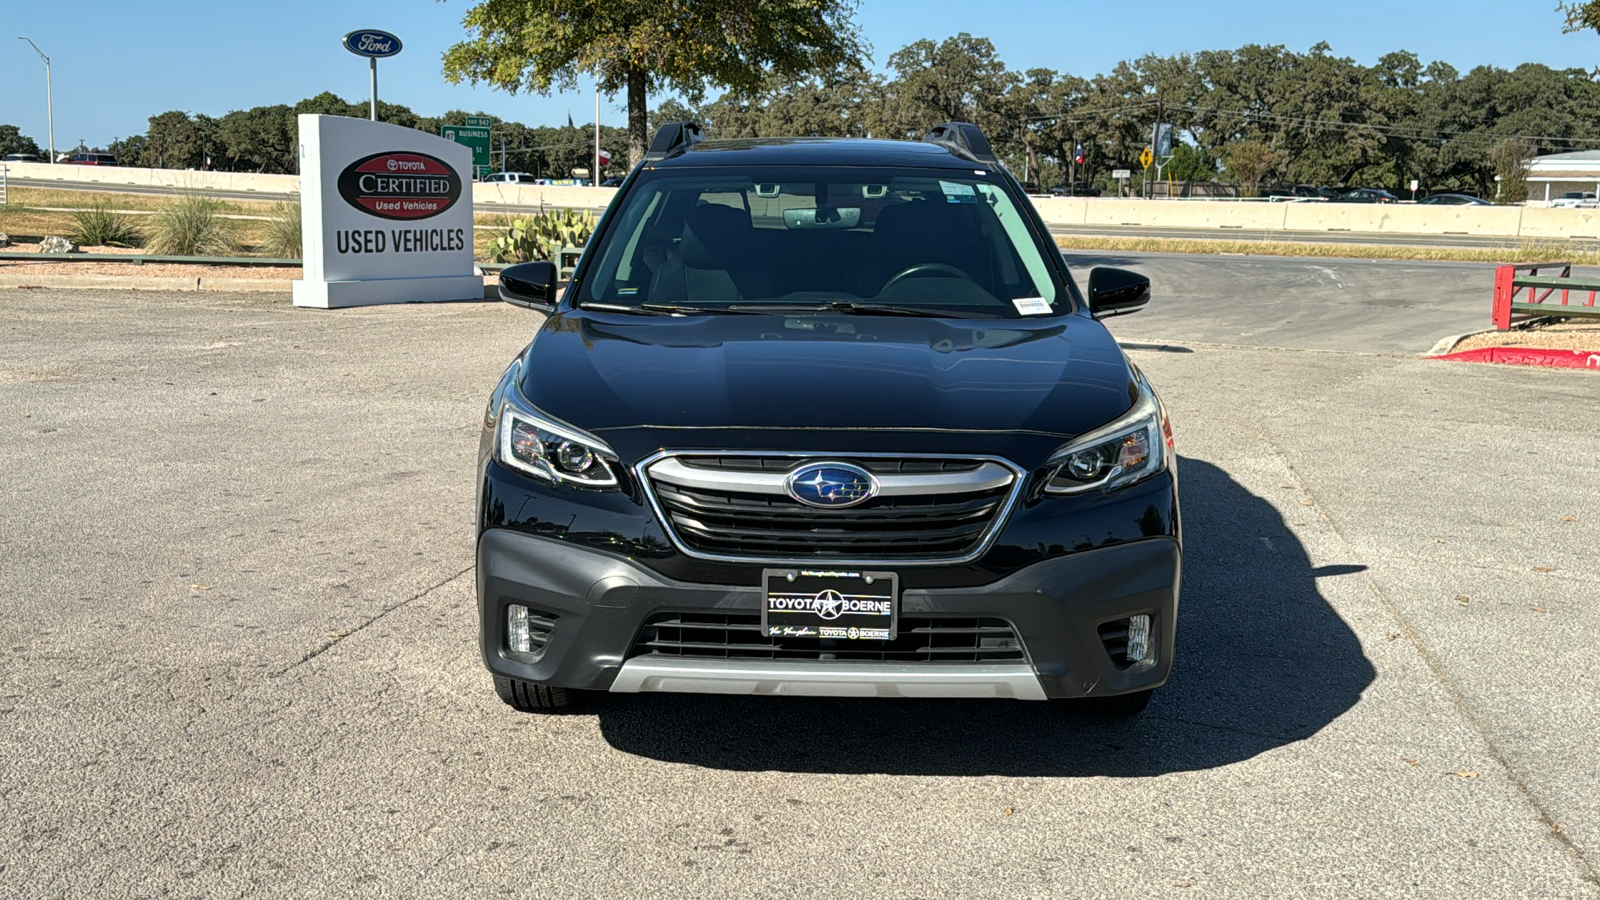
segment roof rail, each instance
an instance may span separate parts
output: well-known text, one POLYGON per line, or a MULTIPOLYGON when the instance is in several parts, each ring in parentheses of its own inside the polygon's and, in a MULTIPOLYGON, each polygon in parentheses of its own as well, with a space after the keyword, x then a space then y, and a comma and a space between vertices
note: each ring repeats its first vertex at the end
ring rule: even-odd
POLYGON ((1000 166, 1000 162, 988 140, 979 127, 971 123, 959 122, 946 122, 934 126, 923 135, 922 141, 942 144, 955 148, 978 162, 994 166, 1000 166))
POLYGON ((643 162, 651 162, 663 159, 682 151, 704 139, 701 127, 697 122, 667 122, 659 128, 643 158, 643 162))

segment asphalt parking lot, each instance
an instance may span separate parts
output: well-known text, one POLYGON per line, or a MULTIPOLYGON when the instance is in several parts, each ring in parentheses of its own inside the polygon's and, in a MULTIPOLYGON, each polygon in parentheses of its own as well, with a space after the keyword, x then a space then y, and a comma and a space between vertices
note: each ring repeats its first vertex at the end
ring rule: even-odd
POLYGON ((1488 310, 1488 267, 1118 255, 1079 260, 1141 268, 1157 283, 1150 310, 1112 323, 1171 409, 1180 449, 1187 555, 1175 674, 1141 719, 1120 724, 1078 719, 1045 704, 640 696, 616 698, 583 715, 519 716, 499 703, 476 653, 472 563, 473 462, 486 391, 538 322, 536 315, 493 302, 310 312, 271 296, 6 290, 0 305, 0 896, 1030 897, 1600 897, 1600 453, 1600 375, 1445 363, 1417 358, 1439 337, 1481 327, 1488 310))

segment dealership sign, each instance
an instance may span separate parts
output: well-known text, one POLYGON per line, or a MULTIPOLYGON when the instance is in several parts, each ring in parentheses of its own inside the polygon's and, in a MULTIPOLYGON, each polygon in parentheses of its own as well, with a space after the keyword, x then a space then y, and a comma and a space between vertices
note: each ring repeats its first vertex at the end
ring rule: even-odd
POLYGON ((394 56, 401 52, 403 45, 399 38, 387 32, 367 29, 354 31, 344 36, 342 43, 351 52, 361 56, 372 58, 385 58, 394 56))
POLYGON ((384 152, 353 162, 340 174, 337 185, 340 196, 353 207, 387 219, 406 220, 432 217, 446 211, 461 197, 462 178, 443 161, 423 154, 384 152))
POLYGON ((481 299, 484 287, 472 260, 472 208, 469 179, 463 176, 472 169, 469 149, 415 129, 346 117, 299 115, 304 277, 294 282, 295 306, 329 308, 386 303, 481 299))

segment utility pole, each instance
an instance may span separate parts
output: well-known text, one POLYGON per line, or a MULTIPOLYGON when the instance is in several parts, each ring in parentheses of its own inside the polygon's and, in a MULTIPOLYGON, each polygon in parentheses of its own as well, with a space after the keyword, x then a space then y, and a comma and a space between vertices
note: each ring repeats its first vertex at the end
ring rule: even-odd
MULTIPOLYGON (((1157 103, 1157 114, 1152 131, 1152 137, 1149 146, 1153 154, 1159 141, 1159 135, 1164 112, 1164 104, 1162 99, 1158 94, 1157 103)), ((1143 182, 1143 186, 1146 198, 1153 198, 1153 192, 1150 180, 1147 176, 1143 182)), ((1160 171, 1158 167, 1158 177, 1160 171)))
POLYGON ((53 136, 53 102, 50 59, 28 38, 19 36, 20 39, 28 42, 45 63, 47 75, 47 106, 48 124, 49 162, 53 164, 57 161, 53 136))
POLYGON ((600 120, 601 106, 600 89, 597 81, 595 96, 594 150, 594 166, 592 172, 592 186, 599 186, 601 180, 600 175, 600 120))

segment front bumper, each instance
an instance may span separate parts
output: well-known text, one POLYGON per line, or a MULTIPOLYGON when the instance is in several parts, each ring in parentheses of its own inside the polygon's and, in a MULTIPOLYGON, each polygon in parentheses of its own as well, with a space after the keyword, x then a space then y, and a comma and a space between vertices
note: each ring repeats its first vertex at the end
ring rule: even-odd
POLYGON ((840 696, 911 696, 1059 698, 1112 695, 1157 687, 1166 681, 1171 666, 1182 554, 1176 538, 1156 537, 1046 559, 985 585, 948 588, 907 588, 901 594, 901 614, 995 617, 1010 621, 1024 647, 1026 663, 1008 664, 685 659, 630 655, 646 619, 658 612, 760 612, 761 588, 674 581, 620 555, 506 529, 488 529, 479 540, 477 569, 481 643, 485 664, 495 674, 557 687, 625 692, 652 690, 840 696), (1098 626, 1139 614, 1152 616, 1152 661, 1119 668, 1100 640, 1098 626), (525 605, 552 622, 542 654, 528 656, 508 650, 506 606, 525 605))

